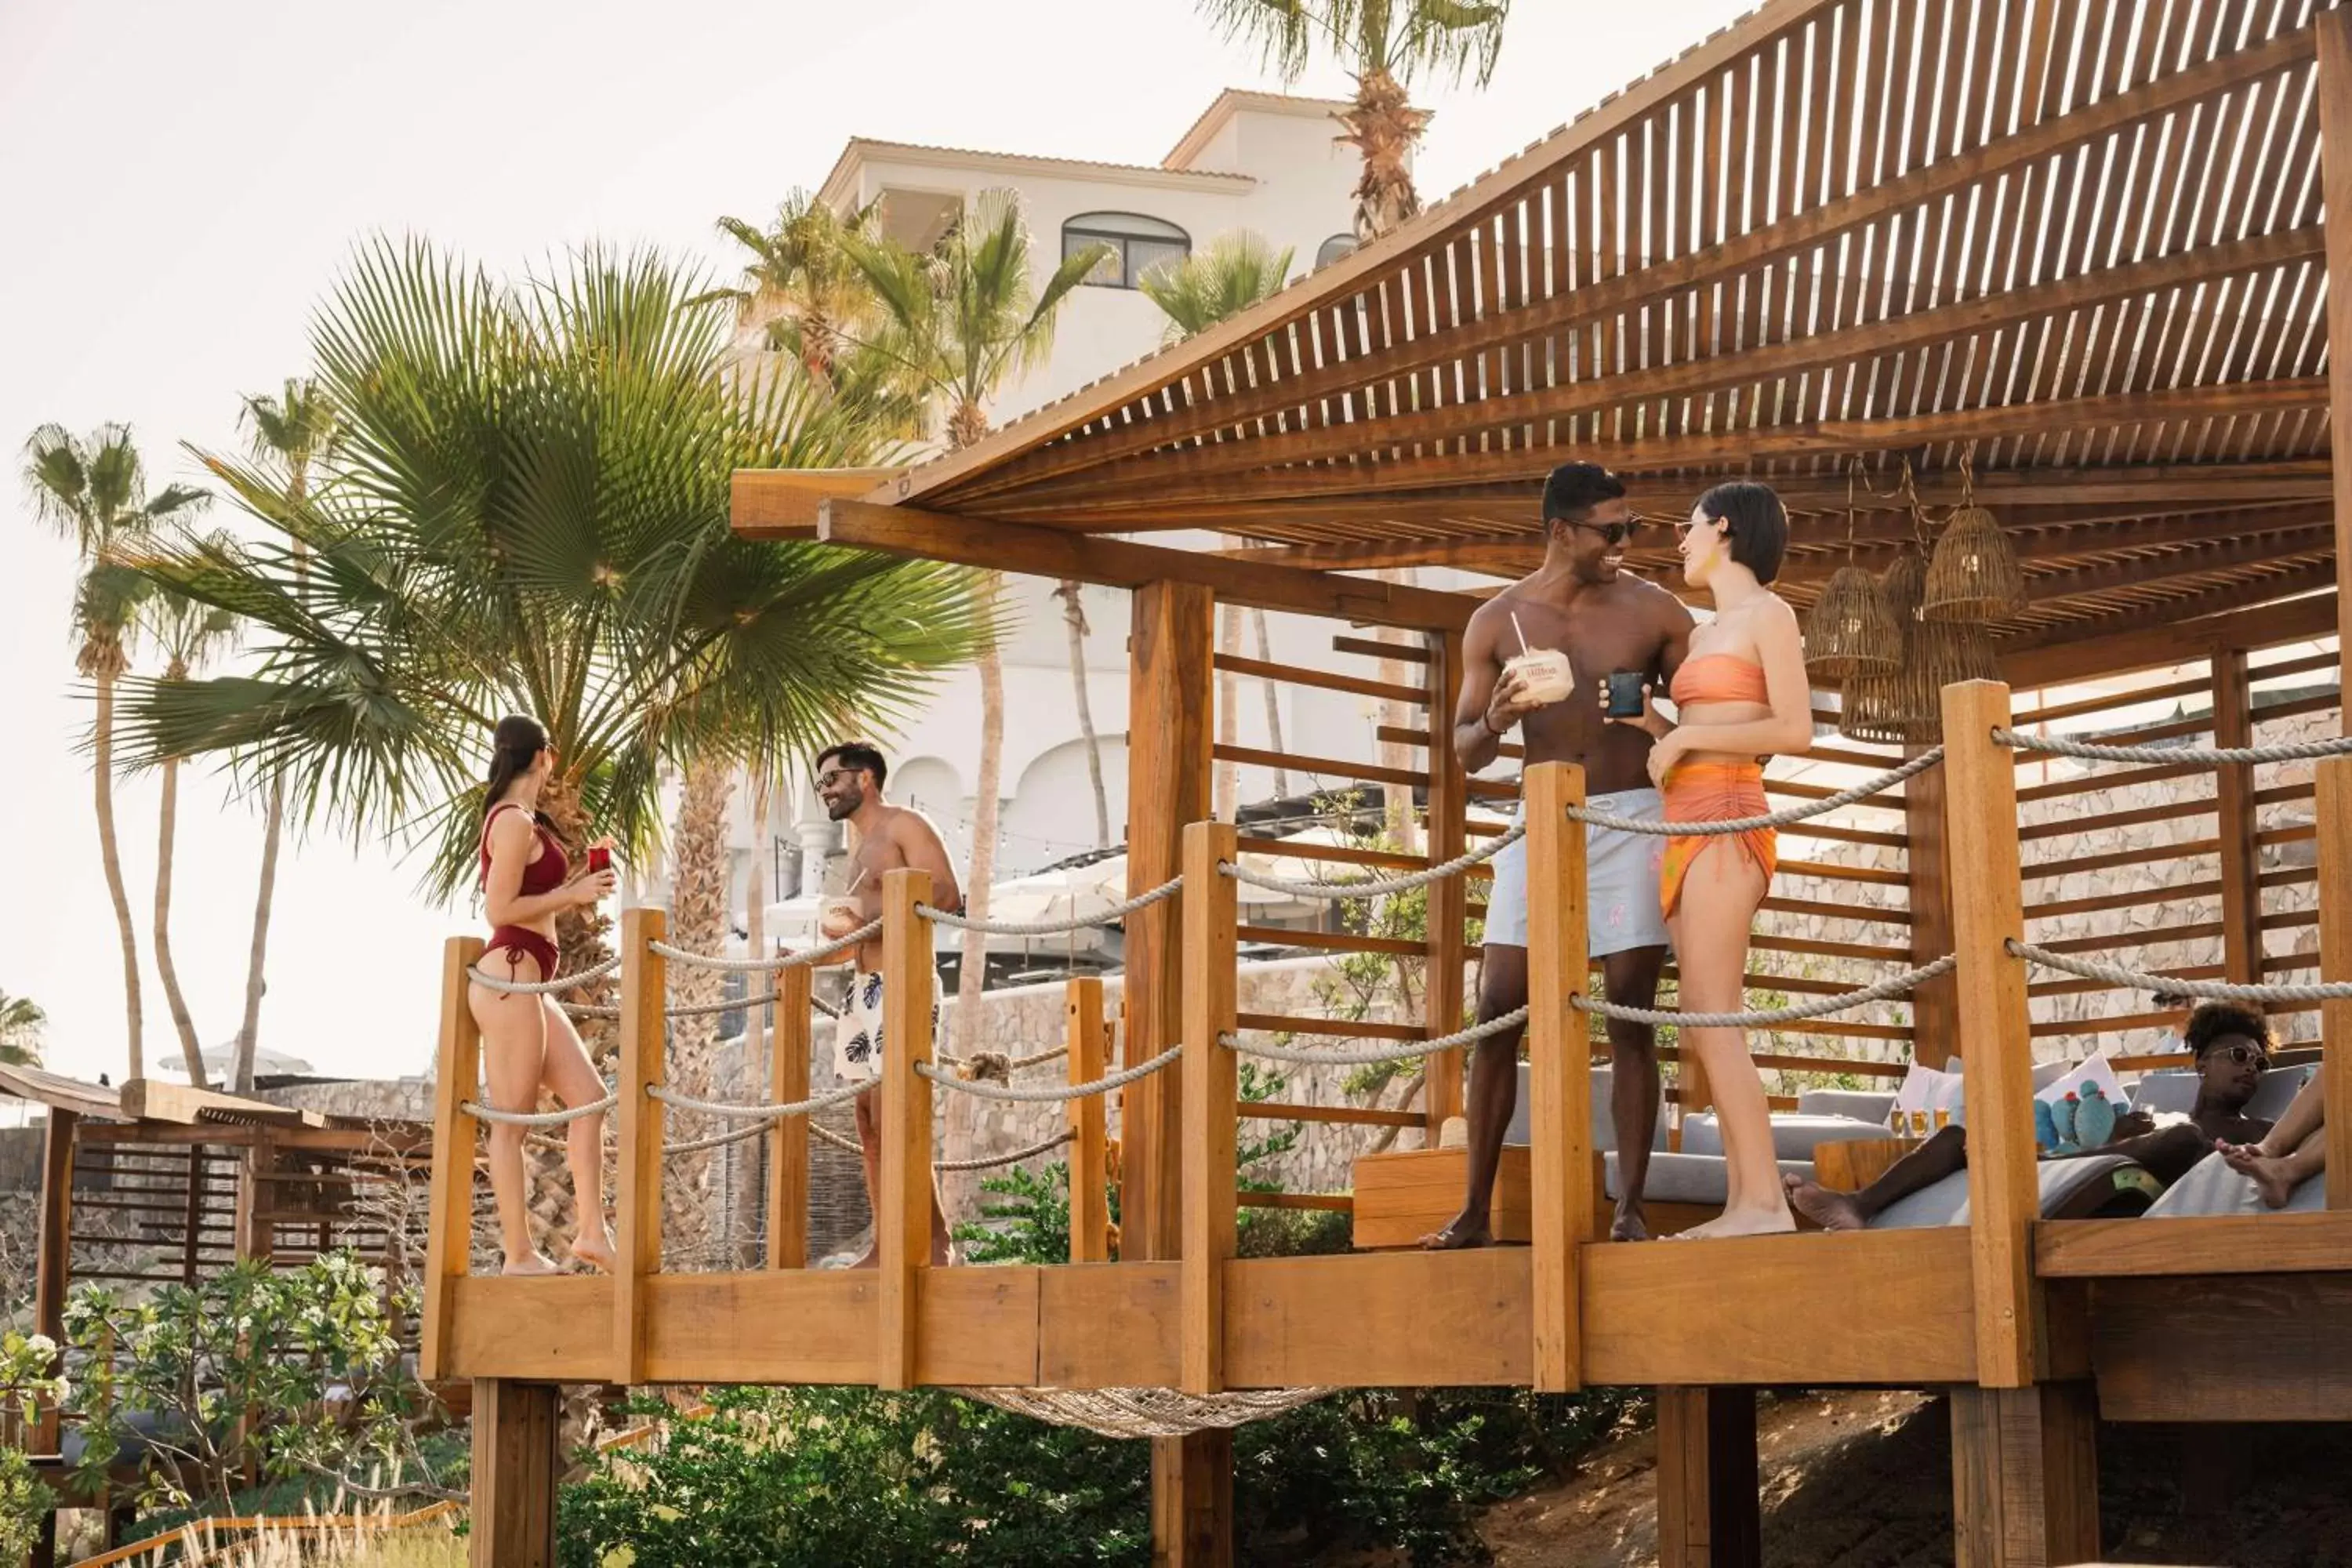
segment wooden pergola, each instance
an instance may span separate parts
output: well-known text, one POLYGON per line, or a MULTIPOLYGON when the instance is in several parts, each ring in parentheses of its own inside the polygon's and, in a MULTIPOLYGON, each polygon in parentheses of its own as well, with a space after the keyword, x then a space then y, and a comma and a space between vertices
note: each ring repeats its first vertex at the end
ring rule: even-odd
MULTIPOLYGON (((900 473, 739 473, 737 531, 1131 589, 1129 885, 1187 874, 1185 899, 1131 919, 1121 1059, 1137 1064, 1185 1041, 1184 1069, 1124 1090, 1123 1260, 1066 1269, 929 1270, 910 1193, 929 1150, 930 1087, 910 1068, 928 1043, 891 1037, 881 1278, 869 1283, 784 1270, 683 1282, 658 1274, 658 1121, 631 1100, 660 1058, 646 993, 625 1000, 622 1274, 604 1282, 436 1279, 446 1369, 515 1383, 575 1376, 1261 1387, 1321 1382, 1659 1384, 1663 1559, 1680 1564, 1753 1561, 1753 1388, 1793 1382, 1951 1387, 1961 1563, 2037 1565, 2097 1555, 2092 1413, 2137 1420, 2351 1419, 2352 1335, 2321 1331, 2352 1297, 2352 1234, 2342 1214, 2201 1221, 2037 1221, 2026 1078, 2034 1037, 2131 1029, 2143 1016, 2058 1016, 2083 984, 2034 980, 2001 942, 2063 915, 2150 913, 2193 894, 2221 914, 2101 942, 2210 945, 2184 973, 2252 982, 2304 970, 2352 978, 2352 778, 2220 768, 2211 793, 2110 808, 2111 822, 2214 820, 2151 859, 2212 866, 2202 881, 2083 896, 2050 884, 2134 858, 2084 850, 2050 805, 2186 778, 2185 766, 2038 783, 1987 735, 2185 699, 2206 706, 2136 735, 2243 744, 2283 719, 2341 710, 2339 658, 2302 649, 2344 630, 2339 529, 2352 513, 2352 312, 2328 310, 2329 279, 2352 287, 2352 11, 2248 0, 1773 0, 1398 230, 1241 316, 935 461, 900 473), (1210 820, 1213 766, 1268 760, 1213 739, 1219 671, 1419 703, 1423 721, 1380 731, 1423 761, 1277 760, 1423 792, 1426 852, 1354 858, 1429 865, 1497 827, 1477 803, 1521 790, 1465 777, 1449 741, 1463 626, 1478 599, 1353 574, 1422 564, 1508 577, 1533 568, 1539 481, 1571 458, 1609 463, 1652 514, 1677 513, 1717 479, 1769 479, 1793 511, 1786 593, 1802 606, 1848 559, 1876 567, 1916 535, 1912 503, 1990 507, 2028 574, 2030 604, 1995 644, 2009 687, 2114 689, 2020 709, 1992 682, 1948 689, 1946 763, 1822 838, 1901 851, 1901 909, 1776 897, 1767 910, 1859 922, 1853 940, 1771 936, 1759 949, 1866 965, 1960 953, 1902 1027, 1821 1026, 1968 1072, 1971 1118, 1970 1223, 1935 1230, 1629 1248, 1597 1241, 1581 1072, 1580 840, 1530 831, 1537 927, 1534 973, 1534 1246, 1465 1255, 1234 1259, 1231 1056, 1193 1048, 1221 1030, 1313 1025, 1235 1013, 1231 907, 1207 896, 1216 858, 1255 845, 1210 820), (1332 618, 1335 653, 1408 663, 1412 679, 1259 667, 1213 649, 1219 602, 1332 618), (2306 1324, 2272 1358, 2242 1333, 2255 1298, 2306 1324), (560 1314, 578 1333, 562 1346, 523 1343, 497 1325, 560 1314), (2316 841, 2315 864, 2272 866, 2282 847, 2316 841), (1357 635, 1365 625, 1419 634, 1405 648, 1357 635), (814 1337, 787 1344, 761 1326, 791 1317, 814 1337), (2229 1387, 2199 1370, 2226 1344, 2229 1387)), ((1158 1443, 1153 1519, 1160 1562, 1229 1562, 1230 1437, 1211 1434, 1158 1443)), ((1470 887, 1432 889, 1425 1033, 1459 1018, 1470 887)), ((2352 1208, 2352 1079, 2330 1076, 2331 1205, 2352 1208)), ((1528 770, 1531 826, 1579 796, 1572 773, 1528 770)), ((1433 1059, 1423 1108, 1432 1123, 1459 1104, 1458 1064, 1433 1059)), ((894 886, 901 954, 924 953, 910 887, 894 886)), ((1899 753, 1826 743, 1816 759, 1874 768, 1899 753)), ((1833 886, 1889 879, 1824 862, 1790 868, 1833 886)), ((444 1061, 467 1061, 458 1005, 444 1061)), ((1829 791, 1776 775, 1781 800, 1829 791)))

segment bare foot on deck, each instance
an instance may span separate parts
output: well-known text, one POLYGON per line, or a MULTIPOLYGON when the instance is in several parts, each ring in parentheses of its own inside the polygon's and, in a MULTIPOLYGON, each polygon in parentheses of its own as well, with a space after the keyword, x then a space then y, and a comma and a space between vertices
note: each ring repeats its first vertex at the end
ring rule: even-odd
POLYGON ((557 1265, 542 1254, 534 1251, 525 1258, 518 1259, 509 1257, 502 1268, 502 1275, 511 1277, 551 1276, 562 1272, 557 1265))
POLYGON ((611 1273, 616 1266, 616 1254, 609 1232, 601 1234, 584 1233, 575 1237, 571 1247, 573 1258, 596 1271, 611 1273))
POLYGON ((1834 1191, 1793 1174, 1783 1174, 1783 1186, 1788 1204, 1799 1214, 1829 1231, 1866 1229, 1866 1220, 1850 1194, 1834 1191))
POLYGON ((1488 1216, 1474 1215, 1465 1210, 1437 1232, 1424 1236, 1418 1244, 1422 1249, 1435 1251, 1471 1249, 1492 1246, 1493 1240, 1488 1216))
POLYGON ((1640 1241, 1651 1239, 1643 1210, 1638 1203, 1629 1205, 1621 1202, 1615 1212, 1610 1233, 1611 1241, 1640 1241))
POLYGON ((1795 1218, 1785 1205, 1769 1208, 1754 1208, 1727 1211, 1716 1218, 1679 1233, 1670 1239, 1682 1240, 1792 1233, 1795 1228, 1795 1218))
POLYGON ((2263 1154, 2257 1146, 2221 1144, 2220 1152, 2231 1168, 2253 1181, 2263 1205, 2274 1209, 2284 1208, 2291 1200, 2297 1184, 2284 1173, 2283 1159, 2263 1154))

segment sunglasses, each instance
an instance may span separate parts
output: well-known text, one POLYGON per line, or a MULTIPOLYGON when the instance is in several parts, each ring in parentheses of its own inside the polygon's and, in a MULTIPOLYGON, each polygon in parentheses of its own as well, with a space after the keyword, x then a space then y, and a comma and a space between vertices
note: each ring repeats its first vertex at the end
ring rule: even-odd
POLYGON ((818 789, 828 788, 837 781, 854 780, 858 770, 847 768, 836 768, 818 774, 814 782, 818 789))
POLYGON ((2214 1047, 2206 1054, 2210 1057, 2219 1056, 2238 1066, 2252 1065, 2261 1070, 2267 1070, 2270 1065, 2268 1056, 2257 1047, 2241 1043, 2233 1043, 2214 1047))
POLYGON ((1612 545, 1622 543, 1633 537, 1645 524, 1646 520, 1638 515, 1624 521, 1602 524, 1571 520, 1558 520, 1577 530, 1599 534, 1606 543, 1612 545))

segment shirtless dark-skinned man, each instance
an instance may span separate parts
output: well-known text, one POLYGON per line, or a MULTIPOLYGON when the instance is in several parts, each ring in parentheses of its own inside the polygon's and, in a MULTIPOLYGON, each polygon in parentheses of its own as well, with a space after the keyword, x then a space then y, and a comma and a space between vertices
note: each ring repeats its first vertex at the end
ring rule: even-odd
MULTIPOLYGON (((824 940, 836 940, 880 917, 885 873, 908 868, 930 872, 935 907, 959 912, 963 906, 958 880, 938 829, 919 811, 889 805, 882 795, 888 766, 878 749, 850 742, 831 747, 817 758, 816 789, 831 820, 849 823, 858 830, 848 896, 857 900, 856 912, 829 909, 820 929, 824 940)), ((879 936, 861 943, 853 954, 851 983, 835 1034, 835 1068, 845 1081, 878 1083, 884 1044, 885 981, 879 936)), ((871 1211, 880 1215, 880 1109, 870 1087, 853 1100, 871 1211)), ((931 1213, 931 1263, 941 1267, 950 1262, 950 1235, 934 1176, 931 1213)), ((936 974, 930 974, 930 1031, 936 1036, 939 1020, 936 974)), ((853 1268, 877 1266, 878 1225, 875 1244, 853 1268)))
MULTIPOLYGON (((1685 656, 1695 619, 1673 593, 1622 570, 1626 543, 1640 526, 1619 479, 1600 465, 1570 462, 1551 474, 1542 497, 1543 566, 1480 606, 1468 622, 1454 742, 1465 769, 1489 765, 1508 731, 1520 725, 1527 763, 1559 760, 1582 765, 1590 805, 1622 816, 1658 818, 1664 808, 1645 769, 1651 737, 1638 727, 1607 721, 1602 693, 1610 672, 1637 671, 1662 691, 1685 656), (1505 661, 1521 652, 1521 633, 1527 648, 1565 651, 1572 667, 1570 696, 1548 704, 1529 700, 1520 673, 1505 674, 1505 661)), ((1595 828, 1587 832, 1589 952, 1603 961, 1606 995, 1619 1005, 1651 1007, 1668 941, 1658 892, 1663 837, 1595 828)), ((1434 1250, 1482 1246, 1491 1241, 1490 1205, 1503 1141, 1516 1106, 1520 1029, 1485 1037, 1475 1048, 1466 1099, 1469 1157, 1465 1206, 1454 1219, 1422 1244, 1434 1250)), ((1612 1112, 1622 1179, 1612 1239, 1644 1239, 1642 1196, 1662 1093, 1651 1027, 1611 1020, 1612 1112)), ((1484 1023, 1528 1004, 1527 861, 1523 841, 1495 857, 1476 1017, 1484 1023)))

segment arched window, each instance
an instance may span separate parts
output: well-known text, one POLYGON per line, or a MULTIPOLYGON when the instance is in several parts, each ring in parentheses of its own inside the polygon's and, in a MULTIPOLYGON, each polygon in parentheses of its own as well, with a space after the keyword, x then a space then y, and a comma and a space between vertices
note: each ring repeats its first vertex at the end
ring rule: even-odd
POLYGON ((1099 212, 1077 215, 1063 226, 1063 256, 1065 259, 1096 246, 1109 245, 1112 254, 1084 280, 1090 285, 1134 289, 1144 272, 1163 262, 1181 261, 1190 255, 1190 239, 1185 230, 1163 220, 1129 213, 1099 212))
POLYGON ((1317 252, 1315 266, 1318 269, 1348 256, 1357 248, 1357 240, 1353 234, 1346 233, 1333 236, 1323 242, 1317 252))

